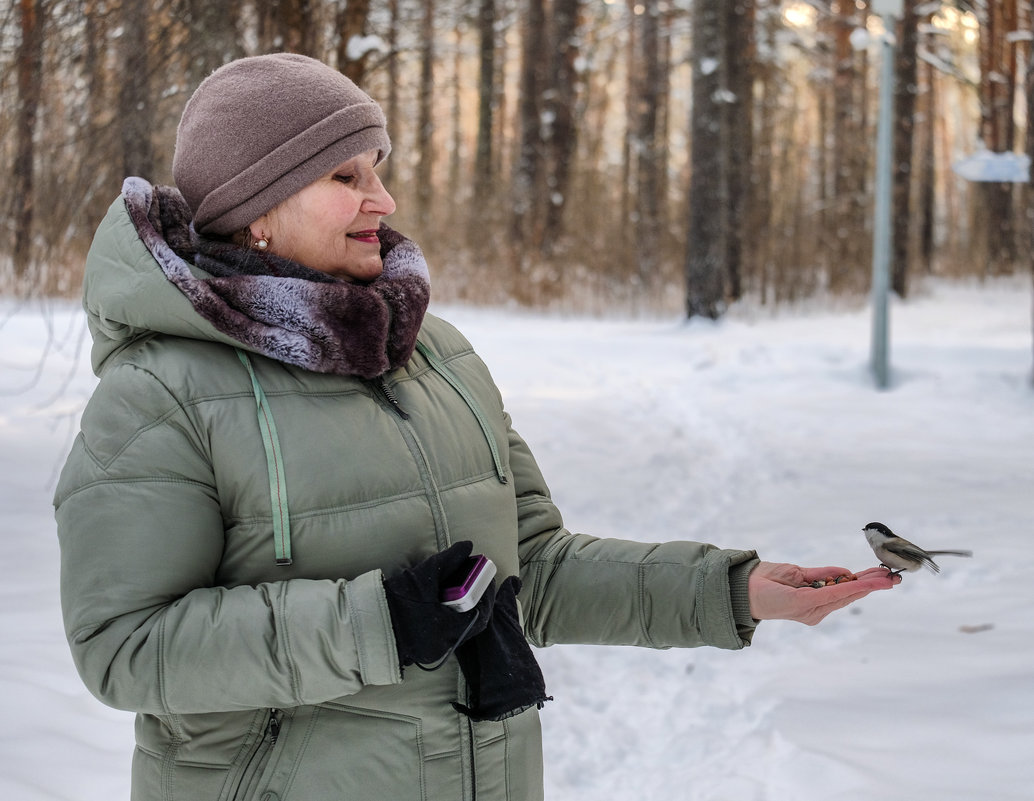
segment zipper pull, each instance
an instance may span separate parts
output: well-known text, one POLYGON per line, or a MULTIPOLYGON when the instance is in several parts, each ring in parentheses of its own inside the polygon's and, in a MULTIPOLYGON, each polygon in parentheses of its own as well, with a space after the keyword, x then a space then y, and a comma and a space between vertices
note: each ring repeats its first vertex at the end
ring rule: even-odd
POLYGON ((379 388, 382 394, 402 420, 410 420, 409 416, 401 406, 397 396, 393 389, 388 385, 383 375, 379 380, 379 388))
POLYGON ((269 721, 267 727, 267 733, 271 742, 271 745, 275 745, 278 739, 280 733, 281 727, 280 721, 277 717, 278 709, 271 709, 269 721))

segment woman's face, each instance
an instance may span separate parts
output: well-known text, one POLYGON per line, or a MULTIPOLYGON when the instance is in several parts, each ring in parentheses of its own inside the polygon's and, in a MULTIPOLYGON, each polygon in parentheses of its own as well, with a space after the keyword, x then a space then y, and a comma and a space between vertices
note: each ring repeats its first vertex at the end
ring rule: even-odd
POLYGON ((251 225, 250 230, 255 239, 265 238, 269 243, 269 252, 350 282, 373 280, 381 274, 383 268, 377 231, 382 217, 389 215, 396 209, 394 200, 384 187, 374 169, 378 151, 369 151, 353 158, 298 192, 251 225))

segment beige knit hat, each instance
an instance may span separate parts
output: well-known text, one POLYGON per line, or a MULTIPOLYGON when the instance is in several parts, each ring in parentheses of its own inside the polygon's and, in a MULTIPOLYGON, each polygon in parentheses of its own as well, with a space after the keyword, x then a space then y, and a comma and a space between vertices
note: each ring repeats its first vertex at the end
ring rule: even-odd
POLYGON ((342 163, 366 151, 379 150, 378 162, 391 150, 381 107, 344 75, 316 60, 296 54, 274 54, 238 59, 216 70, 200 84, 186 105, 178 127, 173 167, 174 179, 194 215, 194 226, 199 233, 228 235, 241 230, 286 199, 342 163))

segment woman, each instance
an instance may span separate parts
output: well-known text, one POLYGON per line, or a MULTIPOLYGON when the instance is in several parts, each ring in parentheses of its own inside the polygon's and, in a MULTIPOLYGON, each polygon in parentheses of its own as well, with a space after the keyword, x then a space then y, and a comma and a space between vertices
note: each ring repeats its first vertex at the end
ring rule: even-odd
POLYGON ((179 126, 173 170, 178 190, 130 178, 96 233, 83 286, 99 383, 56 491, 66 630, 77 667, 89 689, 108 705, 137 712, 133 799, 531 799, 543 797, 538 709, 548 697, 528 642, 745 647, 759 619, 785 618, 810 623, 894 580, 878 569, 836 586, 811 589, 810 579, 842 568, 808 570, 760 562, 753 552, 684 541, 652 545, 567 532, 528 448, 512 427, 487 369, 456 329, 426 313, 430 283, 419 248, 381 223, 396 208, 375 170, 391 149, 380 107, 341 74, 301 55, 271 55, 234 61, 207 78, 189 100, 179 126), (471 551, 489 556, 499 575, 473 610, 457 611, 438 603, 471 551))

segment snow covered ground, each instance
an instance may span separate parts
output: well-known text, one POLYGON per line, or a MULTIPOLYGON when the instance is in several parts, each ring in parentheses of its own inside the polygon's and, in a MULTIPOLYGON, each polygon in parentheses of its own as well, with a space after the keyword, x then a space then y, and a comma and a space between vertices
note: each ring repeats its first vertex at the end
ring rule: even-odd
MULTIPOLYGON (((1031 291, 1029 279, 962 286, 937 282, 892 309, 892 389, 877 392, 868 372, 869 314, 863 309, 761 313, 737 308, 721 323, 591 321, 461 308, 435 310, 460 326, 492 367, 518 427, 533 447, 571 529, 643 540, 703 539, 726 547, 756 547, 764 559, 863 569, 876 563, 859 530, 875 518, 926 547, 973 548, 973 560, 943 558, 941 574, 912 574, 895 590, 875 594, 813 628, 790 623, 762 623, 752 647, 741 652, 620 649, 560 646, 538 652, 554 700, 544 711, 547 797, 552 801, 683 799, 690 801, 778 801, 800 798, 966 801, 1030 799, 1034 791, 1034 392, 1031 386, 1031 291)), ((58 605, 58 554, 50 503, 55 477, 75 429, 78 411, 92 388, 81 318, 75 304, 19 308, 0 305, 0 534, 6 569, 0 587, 0 691, 5 719, 0 731, 0 798, 22 801, 111 801, 127 797, 133 718, 101 706, 80 686, 64 643, 58 605)))

